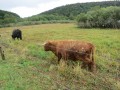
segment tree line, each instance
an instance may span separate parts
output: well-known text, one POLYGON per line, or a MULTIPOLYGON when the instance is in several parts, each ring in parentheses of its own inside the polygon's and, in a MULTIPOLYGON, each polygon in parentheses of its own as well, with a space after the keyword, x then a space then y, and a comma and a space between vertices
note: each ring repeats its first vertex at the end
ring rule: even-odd
POLYGON ((82 13, 78 15, 76 19, 78 23, 78 26, 84 28, 120 28, 120 7, 115 6, 111 6, 109 7, 104 8, 96 7, 92 8, 91 10, 86 13, 82 13))

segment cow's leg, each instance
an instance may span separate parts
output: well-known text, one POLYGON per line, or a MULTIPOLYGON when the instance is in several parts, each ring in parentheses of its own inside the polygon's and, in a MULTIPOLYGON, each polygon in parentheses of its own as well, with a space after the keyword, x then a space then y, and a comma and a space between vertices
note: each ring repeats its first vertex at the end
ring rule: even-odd
POLYGON ((88 55, 85 55, 84 60, 84 64, 85 62, 87 66, 89 71, 93 71, 91 70, 92 66, 92 63, 90 62, 92 62, 90 54, 86 54, 88 55))
POLYGON ((88 62, 88 67, 89 71, 94 72, 96 71, 96 66, 94 62, 90 62, 89 64, 88 62))
POLYGON ((94 61, 90 55, 91 54, 87 55, 86 59, 88 67, 88 70, 92 72, 95 72, 96 70, 96 66, 94 62, 94 61))
POLYGON ((88 65, 88 70, 91 71, 92 71, 92 66, 93 68, 92 62, 89 62, 88 65))
POLYGON ((82 64, 81 68, 87 68, 88 66, 89 61, 90 63, 89 55, 85 55, 83 56, 82 56, 80 60, 82 61, 82 64))
POLYGON ((64 61, 68 66, 70 64, 67 62, 68 58, 68 55, 66 51, 65 50, 62 54, 62 57, 64 61))
POLYGON ((22 40, 21 36, 20 39, 21 40, 22 40))
POLYGON ((67 61, 68 57, 67 59, 68 56, 66 52, 64 52, 63 51, 62 56, 65 61, 67 61))
POLYGON ((82 59, 83 63, 83 67, 85 67, 86 67, 87 65, 89 71, 93 71, 94 67, 94 62, 91 61, 93 60, 91 60, 89 55, 87 56, 82 59), (85 65, 86 65, 86 66, 85 66, 85 65))
POLYGON ((19 37, 17 36, 18 41, 19 39, 19 37))
POLYGON ((20 40, 22 40, 22 36, 20 36, 20 40))
POLYGON ((94 72, 95 66, 94 62, 89 58, 86 58, 85 61, 86 65, 87 63, 88 69, 89 71, 94 72))
POLYGON ((59 52, 58 55, 58 65, 60 62, 60 58, 61 60, 62 56, 59 52))
POLYGON ((86 68, 86 65, 88 65, 84 62, 83 61, 81 68, 86 68))

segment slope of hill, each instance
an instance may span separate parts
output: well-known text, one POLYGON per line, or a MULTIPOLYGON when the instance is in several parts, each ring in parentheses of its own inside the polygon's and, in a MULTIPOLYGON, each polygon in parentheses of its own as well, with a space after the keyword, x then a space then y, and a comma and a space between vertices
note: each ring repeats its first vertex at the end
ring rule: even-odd
POLYGON ((20 16, 14 13, 2 10, 0 10, 0 24, 5 24, 18 22, 16 21, 20 19, 20 16))
POLYGON ((31 16, 33 17, 28 17, 27 19, 31 21, 37 21, 44 20, 42 21, 47 20, 49 20, 47 21, 52 20, 73 20, 78 14, 83 13, 88 11, 92 8, 96 6, 104 7, 113 6, 120 6, 120 1, 105 1, 103 2, 97 2, 83 3, 79 3, 67 5, 59 7, 53 9, 42 13, 37 15, 31 16))

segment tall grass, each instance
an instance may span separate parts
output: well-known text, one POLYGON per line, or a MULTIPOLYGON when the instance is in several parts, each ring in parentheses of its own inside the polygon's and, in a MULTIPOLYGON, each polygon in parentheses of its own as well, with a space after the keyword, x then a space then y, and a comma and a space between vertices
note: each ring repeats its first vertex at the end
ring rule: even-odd
POLYGON ((16 28, 21 28, 23 35, 23 40, 12 40, 11 35, 12 31, 15 27, 4 28, 0 28, 0 33, 1 35, 0 40, 0 44, 3 49, 4 49, 6 60, 2 60, 0 57, 0 89, 3 90, 57 90, 119 90, 120 88, 120 55, 119 57, 120 51, 120 31, 116 29, 83 29, 77 28, 76 24, 72 24, 68 23, 70 24, 45 24, 29 26, 21 26, 16 28), (60 64, 58 64, 56 56, 51 52, 45 52, 42 44, 48 40, 69 40, 67 39, 78 40, 83 40, 91 42, 95 45, 96 49, 95 54, 95 61, 97 66, 97 70, 96 74, 94 74, 90 72, 85 69, 81 69, 80 66, 81 66, 81 62, 75 62, 69 61, 65 62, 62 59, 60 64))

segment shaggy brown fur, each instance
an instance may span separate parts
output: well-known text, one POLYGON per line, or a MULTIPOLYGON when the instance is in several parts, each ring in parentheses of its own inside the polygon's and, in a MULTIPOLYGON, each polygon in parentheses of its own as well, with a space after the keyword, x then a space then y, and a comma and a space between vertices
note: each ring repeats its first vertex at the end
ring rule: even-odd
POLYGON ((90 71, 94 71, 95 67, 94 56, 94 49, 95 49, 93 44, 92 44, 88 42, 79 41, 75 40, 63 40, 59 41, 49 41, 44 44, 44 47, 45 51, 52 51, 58 58, 58 64, 61 58, 63 58, 65 60, 69 60, 67 59, 76 61, 79 60, 83 62, 82 68, 86 68, 84 67, 88 66, 88 68, 90 71))

